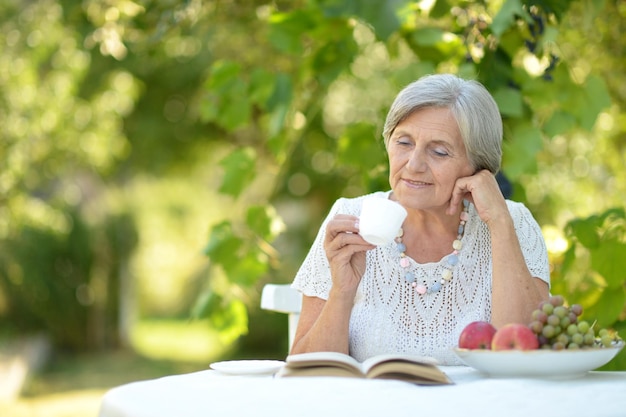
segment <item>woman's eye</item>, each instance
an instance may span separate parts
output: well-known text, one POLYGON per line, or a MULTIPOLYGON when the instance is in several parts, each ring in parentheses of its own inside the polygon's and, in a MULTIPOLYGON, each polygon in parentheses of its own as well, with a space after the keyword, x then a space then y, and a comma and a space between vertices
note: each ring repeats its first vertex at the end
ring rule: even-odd
POLYGON ((443 157, 449 155, 447 151, 445 150, 437 149, 433 151, 435 154, 435 155, 443 157))

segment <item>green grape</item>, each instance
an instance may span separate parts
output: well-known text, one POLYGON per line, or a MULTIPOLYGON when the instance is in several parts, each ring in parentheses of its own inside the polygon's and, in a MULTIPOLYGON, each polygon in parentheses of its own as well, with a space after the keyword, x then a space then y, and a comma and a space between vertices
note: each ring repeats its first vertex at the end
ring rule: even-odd
POLYGON ((537 336, 540 349, 558 350, 565 349, 586 349, 592 347, 612 347, 616 341, 622 341, 617 333, 608 329, 600 329, 594 330, 594 326, 587 321, 579 319, 583 312, 581 304, 566 305, 563 296, 551 296, 548 300, 541 302, 531 315, 532 320, 528 326, 537 336))
POLYGON ((560 305, 559 305, 555 307, 554 306, 553 313, 554 314, 560 318, 566 317, 568 315, 569 311, 567 307, 560 305))
POLYGON ((547 321, 548 324, 554 326, 559 326, 561 321, 559 317, 553 314, 548 316, 547 321))
POLYGON ((538 310, 534 310, 532 314, 532 319, 536 321, 540 322, 543 324, 545 324, 547 320, 547 314, 540 309, 536 309, 538 310))
POLYGON ((548 324, 544 326, 543 327, 541 334, 545 337, 549 339, 555 336, 556 334, 555 327, 549 324, 548 324))
POLYGON ((568 334, 568 335, 572 336, 576 334, 579 334, 578 325, 573 323, 568 326, 567 326, 566 330, 568 334))
POLYGON ((601 344, 605 347, 611 347, 613 340, 613 339, 610 335, 606 334, 600 338, 601 344))
POLYGON ((589 323, 585 321, 581 321, 579 322, 578 323, 578 328, 579 332, 584 334, 588 332, 590 328, 589 323))
POLYGON ((554 307, 552 304, 548 303, 544 303, 542 307, 542 311, 546 313, 547 315, 551 315, 553 313, 554 307))
POLYGON ((544 324, 541 322, 536 320, 532 322, 531 322, 529 326, 532 331, 536 334, 541 334, 544 324))
POLYGON ((556 342, 560 343, 566 346, 570 341, 570 340, 567 334, 565 333, 559 333, 555 338, 556 342))
POLYGON ((595 335, 592 331, 584 334, 583 339, 584 337, 584 342, 583 342, 585 346, 593 346, 595 342, 595 335))

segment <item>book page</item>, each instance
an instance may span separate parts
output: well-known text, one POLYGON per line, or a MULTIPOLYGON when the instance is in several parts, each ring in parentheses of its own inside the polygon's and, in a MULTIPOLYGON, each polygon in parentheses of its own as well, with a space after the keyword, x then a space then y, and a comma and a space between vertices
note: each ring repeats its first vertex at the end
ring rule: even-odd
POLYGON ((307 353, 297 354, 287 356, 286 361, 289 368, 303 368, 317 366, 335 366, 350 370, 354 373, 363 373, 361 364, 357 360, 350 356, 339 352, 311 352, 307 353))
POLYGON ((370 368, 367 376, 370 378, 391 379, 402 380, 420 384, 447 384, 451 382, 447 376, 437 366, 430 364, 421 364, 403 361, 391 361, 379 363, 370 368))
POLYGON ((361 364, 361 368, 364 373, 368 373, 371 368, 375 366, 384 362, 398 361, 402 361, 422 364, 429 365, 436 365, 439 363, 433 358, 429 357, 412 355, 408 354, 385 354, 381 355, 378 355, 367 359, 361 364))

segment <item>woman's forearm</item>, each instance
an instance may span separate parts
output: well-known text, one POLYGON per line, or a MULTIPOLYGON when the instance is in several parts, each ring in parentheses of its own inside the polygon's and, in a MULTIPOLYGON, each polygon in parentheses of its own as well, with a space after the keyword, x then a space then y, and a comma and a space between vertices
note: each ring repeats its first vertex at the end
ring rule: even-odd
POLYGON ((303 305, 303 310, 301 315, 297 333, 290 354, 320 351, 334 351, 349 354, 349 327, 350 315, 352 310, 354 297, 342 297, 334 294, 332 290, 327 301, 317 299, 318 306, 307 307, 303 305), (318 314, 314 312, 317 308, 321 309, 318 314))
POLYGON ((528 269, 514 227, 511 217, 502 219, 496 224, 490 224, 492 252, 492 322, 497 328, 509 323, 529 323, 532 312, 540 302, 548 297, 548 287, 546 283, 532 276, 528 269))

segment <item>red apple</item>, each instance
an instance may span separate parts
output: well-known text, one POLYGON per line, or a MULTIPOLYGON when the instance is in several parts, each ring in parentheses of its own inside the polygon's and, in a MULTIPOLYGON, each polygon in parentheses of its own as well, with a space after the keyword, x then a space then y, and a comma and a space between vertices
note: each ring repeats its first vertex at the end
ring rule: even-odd
POLYGON ((502 350, 533 350, 539 348, 539 344, 538 339, 534 332, 526 325, 517 323, 510 323, 497 330, 492 340, 491 349, 495 351, 502 350))
POLYGON ((476 321, 467 325, 462 331, 459 338, 459 347, 467 349, 490 349, 492 344, 492 339, 496 332, 496 328, 491 323, 483 321, 476 321))

